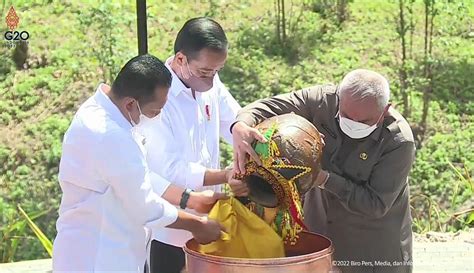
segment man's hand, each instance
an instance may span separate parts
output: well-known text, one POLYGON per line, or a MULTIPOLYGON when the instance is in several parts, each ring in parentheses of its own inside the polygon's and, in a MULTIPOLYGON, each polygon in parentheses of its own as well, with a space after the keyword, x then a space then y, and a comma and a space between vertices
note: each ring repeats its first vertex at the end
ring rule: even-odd
POLYGON ((209 213, 209 212, 217 201, 222 199, 226 199, 229 197, 224 193, 220 193, 209 190, 204 190, 206 191, 196 192, 192 192, 190 193, 190 197, 188 201, 188 207, 194 210, 199 213, 209 213))
POLYGON ((206 217, 201 217, 200 222, 195 228, 191 231, 194 238, 198 243, 203 244, 207 244, 217 240, 221 237, 221 232, 225 231, 225 229, 217 222, 215 220, 209 219, 206 217))
POLYGON ((267 142, 264 136, 256 129, 249 126, 243 122, 238 122, 232 127, 234 158, 234 168, 235 172, 240 173, 245 173, 245 164, 247 161, 247 154, 260 165, 262 164, 258 156, 255 152, 251 145, 255 139, 263 143, 267 142))
POLYGON ((229 182, 232 178, 234 174, 234 172, 233 168, 229 167, 228 166, 225 170, 226 174, 225 172, 225 180, 228 184, 229 182))
POLYGON ((246 183, 240 180, 234 178, 235 172, 232 170, 230 170, 230 174, 228 177, 227 182, 229 185, 232 191, 235 196, 246 196, 249 194, 249 190, 246 183))
POLYGON ((249 188, 248 188, 246 183, 240 180, 235 179, 231 179, 229 182, 229 187, 230 185, 231 189, 235 196, 248 196, 249 192, 249 188))

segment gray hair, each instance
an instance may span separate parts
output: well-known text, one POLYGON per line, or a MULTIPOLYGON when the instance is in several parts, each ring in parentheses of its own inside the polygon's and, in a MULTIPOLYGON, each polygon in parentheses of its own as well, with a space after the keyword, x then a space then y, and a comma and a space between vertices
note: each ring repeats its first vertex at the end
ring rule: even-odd
POLYGON ((374 98, 379 106, 380 110, 384 109, 388 103, 390 97, 390 93, 389 84, 386 78, 380 74, 376 72, 364 69, 357 69, 350 72, 345 76, 340 84, 339 89, 339 94, 341 98, 345 94, 350 96, 358 100, 363 100, 367 98, 374 98))

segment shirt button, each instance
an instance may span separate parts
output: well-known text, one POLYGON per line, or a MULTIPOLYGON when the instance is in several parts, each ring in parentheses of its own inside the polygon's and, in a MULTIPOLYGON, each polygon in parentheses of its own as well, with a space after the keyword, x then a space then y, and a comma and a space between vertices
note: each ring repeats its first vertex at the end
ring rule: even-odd
POLYGON ((328 224, 332 224, 332 221, 328 220, 327 222, 328 224))

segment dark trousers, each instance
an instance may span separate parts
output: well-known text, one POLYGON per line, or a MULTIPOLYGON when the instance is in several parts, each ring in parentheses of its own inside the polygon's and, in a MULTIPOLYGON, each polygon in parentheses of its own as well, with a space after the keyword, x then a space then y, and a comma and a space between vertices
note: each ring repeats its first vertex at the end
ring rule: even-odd
POLYGON ((170 245, 154 240, 151 242, 150 257, 150 273, 180 273, 184 269, 185 265, 185 256, 184 252, 181 248, 170 245))

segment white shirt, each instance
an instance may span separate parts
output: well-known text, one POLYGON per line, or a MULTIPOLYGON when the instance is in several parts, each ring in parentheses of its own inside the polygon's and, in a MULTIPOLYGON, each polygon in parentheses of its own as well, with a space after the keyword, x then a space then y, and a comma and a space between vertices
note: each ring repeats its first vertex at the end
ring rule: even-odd
MULTIPOLYGON (((174 72, 169 65, 173 58, 172 56, 165 62, 172 75, 172 83, 168 96, 168 100, 161 113, 161 120, 148 127, 144 132, 146 139, 147 160, 151 169, 176 185, 195 190, 211 189, 215 191, 220 191, 221 186, 203 187, 205 170, 209 168, 220 169, 220 152, 219 145, 220 135, 227 142, 232 144, 232 136, 230 132, 230 127, 234 121, 240 106, 215 74, 213 86, 208 92, 195 92, 196 99, 193 98, 191 89, 186 87, 174 72)), ((152 238, 167 244, 182 247, 186 241, 192 238, 191 233, 183 230, 161 229, 153 230, 152 238)))
POLYGON ((146 256, 147 228, 165 227, 177 220, 177 209, 160 197, 163 192, 153 192, 151 184, 162 184, 163 190, 170 184, 157 174, 150 172, 140 143, 133 138, 131 125, 103 91, 100 84, 95 94, 80 107, 64 137, 62 154, 59 170, 59 180, 63 194, 59 210, 59 218, 57 222, 57 236, 54 242, 53 267, 54 272, 70 272, 75 271, 96 272, 105 271, 142 272, 146 256))

